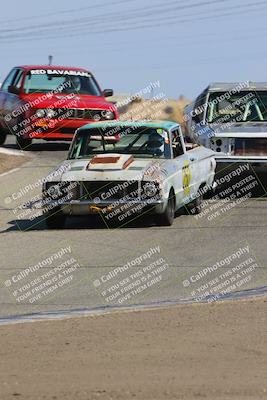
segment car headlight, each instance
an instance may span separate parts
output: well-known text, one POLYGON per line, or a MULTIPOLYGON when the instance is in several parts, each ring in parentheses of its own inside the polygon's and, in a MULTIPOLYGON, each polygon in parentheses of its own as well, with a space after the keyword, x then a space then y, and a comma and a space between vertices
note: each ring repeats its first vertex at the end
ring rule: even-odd
POLYGON ((46 110, 44 109, 37 109, 35 113, 36 117, 41 118, 45 117, 46 113, 46 110))
POLYGON ((109 120, 113 120, 115 116, 113 112, 109 110, 103 110, 101 114, 103 119, 109 120))
POLYGON ((55 199, 54 200, 59 198, 62 194, 61 187, 61 182, 52 182, 54 183, 50 183, 46 184, 46 192, 49 198, 55 199))
POLYGON ((46 115, 48 118, 52 118, 56 116, 56 111, 52 109, 47 109, 46 111, 46 115))
POLYGON ((102 120, 101 119, 101 115, 100 114, 96 114, 93 116, 93 120, 98 121, 102 120))
POLYGON ((158 186, 153 182, 146 182, 143 187, 144 193, 146 196, 150 198, 155 196, 157 194, 158 190, 158 186))

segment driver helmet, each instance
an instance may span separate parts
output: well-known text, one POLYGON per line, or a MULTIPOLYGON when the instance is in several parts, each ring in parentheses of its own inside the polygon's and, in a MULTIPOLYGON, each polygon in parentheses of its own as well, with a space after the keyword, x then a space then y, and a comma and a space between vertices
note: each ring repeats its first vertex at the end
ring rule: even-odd
POLYGON ((73 77, 71 77, 69 78, 71 82, 71 86, 74 90, 78 92, 79 90, 80 92, 81 86, 81 81, 79 77, 75 76, 73 77))

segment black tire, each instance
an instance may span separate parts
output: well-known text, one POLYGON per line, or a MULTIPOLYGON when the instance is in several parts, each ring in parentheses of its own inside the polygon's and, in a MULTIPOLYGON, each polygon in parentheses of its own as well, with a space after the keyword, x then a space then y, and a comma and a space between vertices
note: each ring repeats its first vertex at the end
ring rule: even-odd
POLYGON ((50 211, 45 214, 45 223, 47 228, 50 229, 60 229, 64 228, 66 220, 66 215, 65 215, 59 211, 53 210, 54 211, 50 211))
POLYGON ((198 193, 196 198, 190 203, 186 206, 186 208, 190 215, 197 215, 201 213, 202 209, 203 195, 198 193))
POLYGON ((32 139, 27 139, 17 136, 16 138, 16 142, 19 149, 22 150, 29 150, 29 146, 31 145, 32 141, 32 139))
POLYGON ((0 130, 0 145, 3 145, 5 142, 7 136, 7 132, 5 130, 1 129, 0 130))
POLYGON ((175 196, 173 192, 170 192, 166 209, 165 209, 164 213, 156 215, 156 221, 158 225, 163 226, 171 226, 173 223, 175 216, 175 196))

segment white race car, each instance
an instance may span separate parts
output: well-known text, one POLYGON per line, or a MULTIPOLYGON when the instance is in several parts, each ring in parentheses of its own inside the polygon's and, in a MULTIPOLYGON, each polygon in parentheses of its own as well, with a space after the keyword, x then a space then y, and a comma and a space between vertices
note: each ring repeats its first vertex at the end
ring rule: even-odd
POLYGON ((185 108, 185 118, 187 122, 187 130, 191 140, 215 151, 215 155, 218 170, 225 169, 226 166, 234 166, 248 163, 259 171, 266 172, 267 160, 267 82, 263 83, 249 82, 241 82, 239 83, 215 83, 208 86, 196 99, 196 100, 185 108))
POLYGON ((47 227, 51 228, 64 227, 66 218, 75 215, 100 214, 107 224, 115 220, 123 225, 127 221, 145 213, 151 214, 159 225, 172 225, 176 210, 186 205, 189 211, 196 213, 200 212, 202 196, 206 188, 211 189, 213 186, 216 163, 214 157, 214 152, 201 146, 195 146, 191 144, 185 144, 181 128, 177 123, 167 121, 139 122, 125 122, 113 122, 88 124, 77 130, 72 142, 67 159, 49 174, 43 187, 43 201, 42 205, 47 227))

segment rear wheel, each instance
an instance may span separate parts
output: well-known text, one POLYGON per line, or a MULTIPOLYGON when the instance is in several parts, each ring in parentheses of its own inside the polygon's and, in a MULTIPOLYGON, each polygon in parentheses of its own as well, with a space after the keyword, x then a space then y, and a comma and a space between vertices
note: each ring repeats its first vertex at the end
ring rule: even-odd
POLYGON ((165 226, 171 226, 173 223, 175 215, 175 196, 173 192, 170 192, 167 205, 165 210, 164 213, 156 215, 156 221, 158 225, 165 226))
POLYGON ((30 145, 31 145, 32 141, 32 139, 28 139, 27 137, 27 139, 17 136, 16 138, 17 146, 18 146, 20 150, 28 150, 30 145))
POLYGON ((65 215, 60 211, 54 209, 50 211, 45 214, 45 223, 47 228, 50 229, 59 229, 64 228, 66 220, 66 215, 65 215))
POLYGON ((5 142, 7 136, 7 132, 5 130, 1 129, 0 130, 0 145, 3 145, 5 142))

